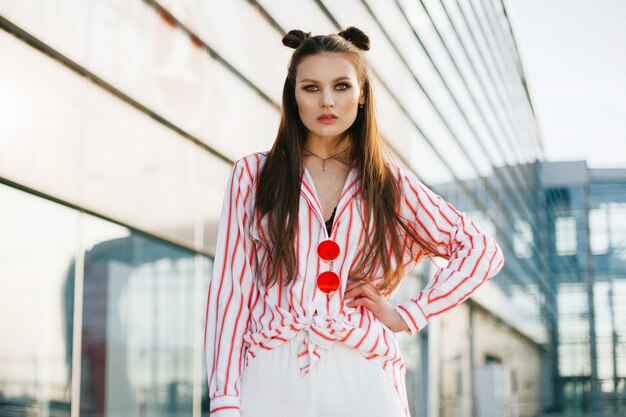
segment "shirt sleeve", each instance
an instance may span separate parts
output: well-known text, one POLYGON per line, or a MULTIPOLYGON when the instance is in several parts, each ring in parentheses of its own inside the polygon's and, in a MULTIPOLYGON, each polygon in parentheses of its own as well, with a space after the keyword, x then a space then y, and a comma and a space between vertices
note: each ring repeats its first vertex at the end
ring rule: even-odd
POLYGON ((218 231, 214 263, 208 290, 204 346, 205 350, 211 417, 240 417, 240 378, 244 365, 244 348, 243 335, 248 327, 249 309, 249 302, 254 285, 253 248, 249 232, 251 214, 245 207, 251 207, 251 180, 244 160, 238 160, 235 165, 228 179, 218 231))
POLYGON ((504 260, 502 250, 494 239, 482 231, 477 224, 419 181, 412 172, 401 170, 404 202, 402 204, 403 215, 421 238, 425 239, 443 257, 448 260, 447 265, 436 272, 421 292, 415 297, 397 306, 396 310, 408 324, 406 332, 412 335, 426 326, 432 318, 454 307, 469 297, 474 290, 497 274, 503 268, 504 260))

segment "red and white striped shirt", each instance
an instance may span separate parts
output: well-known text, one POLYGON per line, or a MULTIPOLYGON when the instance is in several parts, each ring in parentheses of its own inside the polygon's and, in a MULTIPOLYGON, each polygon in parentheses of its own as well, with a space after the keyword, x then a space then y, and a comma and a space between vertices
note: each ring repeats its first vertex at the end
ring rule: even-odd
MULTIPOLYGON (((349 172, 339 200, 330 236, 326 229, 322 209, 311 177, 305 168, 302 177, 298 226, 295 245, 299 268, 297 279, 287 286, 275 285, 269 289, 257 285, 258 276, 265 280, 268 271, 259 270, 268 253, 260 238, 267 235, 266 222, 252 221, 256 187, 255 180, 266 159, 267 151, 252 154, 237 160, 228 181, 219 227, 213 271, 209 286, 205 334, 205 347, 211 417, 239 417, 240 389, 240 376, 250 360, 263 350, 270 350, 288 341, 302 330, 308 332, 297 352, 301 374, 306 374, 333 344, 339 342, 356 349, 366 358, 381 366, 393 382, 409 416, 405 379, 405 364, 395 334, 363 306, 351 307, 343 304, 343 296, 349 272, 363 250, 365 233, 361 182, 355 165, 349 172), (342 250, 332 269, 341 277, 341 289, 329 297, 316 287, 316 278, 329 267, 317 254, 317 244, 329 238, 338 243, 342 250)), ((395 308, 409 326, 408 333, 414 334, 426 326, 433 317, 452 308, 467 298, 477 287, 497 274, 504 264, 502 251, 494 239, 482 232, 474 222, 420 182, 413 173, 391 164, 399 184, 402 196, 401 214, 418 234, 432 244, 449 262, 435 274, 419 294, 395 308)), ((404 237, 403 261, 408 272, 424 255, 412 241, 404 237)), ((395 259, 390 256, 391 266, 395 267, 395 259)))

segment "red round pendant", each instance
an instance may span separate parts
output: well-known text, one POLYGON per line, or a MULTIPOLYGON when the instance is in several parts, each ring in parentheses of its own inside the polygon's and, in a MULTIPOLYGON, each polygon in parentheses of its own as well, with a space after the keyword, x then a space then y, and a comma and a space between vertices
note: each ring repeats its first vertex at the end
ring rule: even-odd
POLYGON ((325 240, 319 244, 317 249, 319 257, 327 261, 333 260, 337 258, 340 254, 340 250, 339 245, 335 242, 331 240, 325 240))
POLYGON ((336 291, 339 287, 340 283, 339 276, 335 272, 331 271, 327 271, 320 274, 317 279, 317 285, 319 289, 323 292, 328 294, 336 291))

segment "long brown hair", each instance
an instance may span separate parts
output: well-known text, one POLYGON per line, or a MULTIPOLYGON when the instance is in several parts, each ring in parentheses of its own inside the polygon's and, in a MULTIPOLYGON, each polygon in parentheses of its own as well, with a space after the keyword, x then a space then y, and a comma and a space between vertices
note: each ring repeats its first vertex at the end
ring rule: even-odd
POLYGON ((376 120, 371 81, 362 52, 369 50, 369 37, 358 28, 350 27, 336 34, 312 36, 300 30, 292 30, 282 38, 283 45, 296 49, 290 60, 283 89, 280 122, 276 138, 258 178, 255 203, 256 211, 256 221, 267 214, 268 239, 272 242, 269 256, 270 270, 265 285, 272 286, 280 280, 285 285, 296 279, 297 263, 294 245, 296 240, 302 169, 302 152, 308 131, 300 119, 296 105, 295 90, 296 73, 299 63, 306 57, 324 52, 340 53, 350 60, 355 68, 365 101, 363 107, 358 109, 356 119, 349 129, 341 136, 336 146, 350 140, 350 154, 361 175, 365 208, 365 247, 356 266, 350 271, 349 280, 371 275, 378 266, 382 266, 384 278, 378 288, 386 294, 391 293, 400 283, 402 276, 402 258, 403 244, 400 237, 401 229, 426 253, 436 253, 434 248, 418 236, 412 227, 408 226, 398 213, 401 195, 398 183, 383 154, 382 141, 376 120), (396 270, 391 269, 390 254, 396 258, 396 270), (369 219, 373 220, 373 235, 369 219))

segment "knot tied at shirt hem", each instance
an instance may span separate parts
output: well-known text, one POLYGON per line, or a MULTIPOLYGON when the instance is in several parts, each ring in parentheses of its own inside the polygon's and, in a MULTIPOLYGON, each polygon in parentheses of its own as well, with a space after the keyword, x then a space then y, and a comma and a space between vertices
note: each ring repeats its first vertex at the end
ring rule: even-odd
POLYGON ((249 345, 248 354, 254 358, 261 349, 270 350, 286 342, 293 340, 298 333, 305 330, 305 335, 297 349, 296 358, 302 376, 307 375, 320 358, 323 351, 331 349, 335 342, 345 338, 346 333, 357 326, 342 317, 334 316, 314 316, 309 318, 305 317, 294 317, 292 322, 282 327, 255 333, 248 333, 244 335, 244 341, 249 345))

